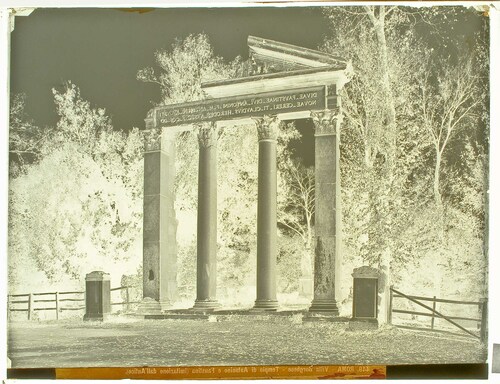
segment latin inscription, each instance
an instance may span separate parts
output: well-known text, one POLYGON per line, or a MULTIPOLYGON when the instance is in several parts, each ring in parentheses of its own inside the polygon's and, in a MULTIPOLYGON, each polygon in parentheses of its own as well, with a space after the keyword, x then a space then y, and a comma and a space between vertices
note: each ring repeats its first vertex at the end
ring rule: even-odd
POLYGON ((319 110, 325 108, 325 91, 324 87, 315 87, 306 89, 275 93, 265 93, 257 95, 228 98, 209 99, 203 101, 180 104, 158 107, 155 109, 157 125, 163 126, 187 124, 196 122, 220 120, 226 120, 246 116, 250 117, 304 110, 319 110))

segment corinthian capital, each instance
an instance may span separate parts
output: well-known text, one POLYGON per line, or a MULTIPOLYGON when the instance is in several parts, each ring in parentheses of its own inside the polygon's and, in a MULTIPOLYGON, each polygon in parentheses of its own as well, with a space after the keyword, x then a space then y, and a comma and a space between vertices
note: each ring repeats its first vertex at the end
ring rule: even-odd
POLYGON ((154 113, 154 109, 152 109, 148 111, 146 119, 144 120, 146 129, 151 129, 155 128, 155 122, 154 113))
POLYGON ((155 128, 150 129, 145 131, 144 142, 144 151, 146 152, 153 151, 157 151, 161 149, 161 129, 155 128))
POLYGON ((259 141, 264 140, 277 140, 278 132, 279 125, 280 121, 277 116, 272 116, 266 115, 259 118, 253 118, 254 122, 255 121, 258 133, 258 137, 259 141))
POLYGON ((340 121, 341 117, 339 107, 334 109, 327 110, 321 111, 311 111, 311 117, 315 126, 315 135, 335 135, 337 132, 337 125, 340 121))
POLYGON ((200 147, 208 148, 217 144, 218 134, 216 122, 205 122, 203 123, 197 124, 198 129, 198 139, 200 147))

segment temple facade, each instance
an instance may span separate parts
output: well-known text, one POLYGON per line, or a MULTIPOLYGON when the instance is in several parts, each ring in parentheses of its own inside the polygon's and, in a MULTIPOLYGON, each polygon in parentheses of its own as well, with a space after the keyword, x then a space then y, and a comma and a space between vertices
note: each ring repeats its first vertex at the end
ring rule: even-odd
POLYGON ((276 281, 277 233, 277 178, 276 147, 280 121, 309 118, 315 123, 315 227, 314 296, 309 310, 338 314, 337 302, 341 260, 341 216, 339 150, 339 132, 342 119, 341 101, 338 93, 348 81, 351 70, 350 64, 340 58, 317 51, 252 36, 248 39, 251 67, 248 77, 204 83, 202 87, 207 97, 203 100, 180 104, 160 106, 151 110, 145 120, 147 133, 144 158, 143 294, 151 310, 160 311, 170 308, 176 296, 177 252, 176 239, 177 223, 174 210, 175 152, 175 140, 178 132, 197 129, 199 141, 197 236, 197 277, 195 309, 210 310, 219 307, 216 291, 217 269, 217 131, 239 124, 254 124, 256 129, 255 139, 259 146, 258 175, 256 296, 254 309, 274 311, 278 308, 276 281))

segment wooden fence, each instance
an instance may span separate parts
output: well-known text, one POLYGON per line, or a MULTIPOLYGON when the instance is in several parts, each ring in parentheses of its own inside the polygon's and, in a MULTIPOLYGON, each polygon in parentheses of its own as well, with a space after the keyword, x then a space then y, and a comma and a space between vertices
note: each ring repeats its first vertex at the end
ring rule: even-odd
MULTIPOLYGON (((27 312, 27 320, 33 320, 35 311, 55 311, 57 321, 63 311, 70 311, 85 310, 85 291, 70 291, 68 292, 49 292, 37 293, 13 294, 7 296, 7 313, 10 321, 12 312, 27 312)), ((115 302, 111 302, 111 306, 122 305, 126 310, 130 310, 130 305, 138 303, 130 300, 130 289, 135 288, 132 286, 121 286, 111 289, 112 292, 125 290, 125 297, 123 301, 115 302)))
POLYGON ((391 287, 390 290, 389 315, 389 323, 401 328, 415 329, 456 334, 456 333, 441 329, 436 328, 435 319, 440 318, 453 325, 454 327, 459 329, 467 335, 479 339, 484 342, 487 336, 487 299, 482 299, 479 301, 464 301, 436 298, 436 296, 432 297, 427 297, 407 295, 391 287), (478 310, 478 317, 451 316, 442 313, 436 310, 436 303, 445 303, 457 306, 476 306, 478 310), (429 328, 397 324, 393 324, 393 313, 407 314, 415 316, 420 316, 431 317, 430 321, 429 328), (394 308, 394 298, 402 298, 414 303, 428 311, 429 312, 423 312, 394 308), (454 320, 476 322, 478 332, 471 331, 458 323, 454 320), (432 302, 432 307, 421 302, 424 302, 432 302))

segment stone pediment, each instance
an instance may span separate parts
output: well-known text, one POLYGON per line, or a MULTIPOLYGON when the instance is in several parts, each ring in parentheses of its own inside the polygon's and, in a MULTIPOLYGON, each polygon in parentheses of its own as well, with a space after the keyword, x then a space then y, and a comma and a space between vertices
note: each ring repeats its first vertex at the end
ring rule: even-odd
MULTIPOLYGON (((342 58, 319 51, 249 35, 247 42, 249 49, 249 64, 246 72, 243 77, 224 80, 211 81, 202 83, 202 88, 207 98, 234 97, 242 95, 256 94, 268 92, 279 92, 288 90, 320 86, 328 86, 328 96, 336 95, 349 80, 348 77, 352 70, 351 64, 342 58)), ((294 114, 293 118, 302 118, 299 116, 294 114)))
POLYGON ((313 68, 328 67, 339 69, 343 69, 347 66, 345 60, 335 56, 319 51, 262 38, 253 36, 249 36, 247 41, 249 49, 249 56, 254 69, 255 74, 271 73, 300 70, 313 68))

